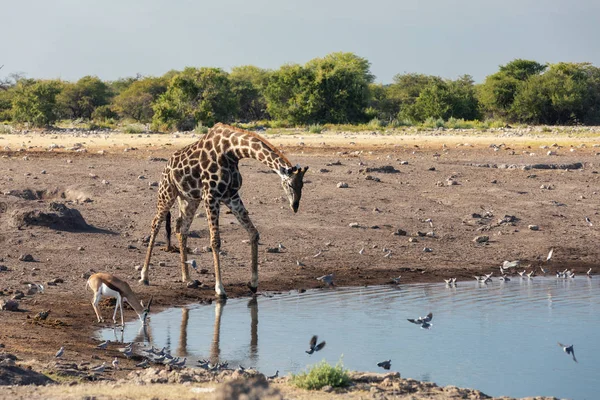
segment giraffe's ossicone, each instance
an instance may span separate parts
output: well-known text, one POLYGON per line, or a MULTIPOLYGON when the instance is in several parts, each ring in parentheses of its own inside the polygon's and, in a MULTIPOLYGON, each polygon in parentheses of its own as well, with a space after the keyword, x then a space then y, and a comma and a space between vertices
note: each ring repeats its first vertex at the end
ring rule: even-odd
MULTIPOLYGON (((157 212, 152 222, 150 239, 140 281, 144 284, 149 284, 148 269, 155 240, 161 224, 166 218, 170 218, 170 210, 176 199, 179 204, 179 216, 176 222, 176 233, 179 240, 182 275, 183 282, 190 281, 186 253, 188 232, 198 206, 203 202, 209 227, 212 251, 215 269, 215 288, 217 296, 226 297, 225 290, 221 279, 220 256, 219 212, 221 203, 228 207, 250 235, 252 275, 248 287, 255 293, 258 286, 258 247, 259 233, 251 221, 238 192, 242 185, 242 179, 238 166, 239 160, 243 158, 253 158, 264 164, 280 176, 282 186, 287 196, 290 206, 294 212, 298 212, 303 186, 303 178, 308 168, 293 164, 276 148, 266 140, 257 134, 219 123, 198 141, 189 145, 174 153, 164 169, 158 191, 157 212)), ((167 243, 170 248, 170 225, 168 220, 167 227, 167 243)))

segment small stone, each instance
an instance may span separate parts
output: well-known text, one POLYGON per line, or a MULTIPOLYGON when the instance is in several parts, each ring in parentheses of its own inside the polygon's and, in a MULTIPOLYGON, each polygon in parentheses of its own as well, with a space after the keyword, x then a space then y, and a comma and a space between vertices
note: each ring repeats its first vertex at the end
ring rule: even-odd
POLYGON ((42 170, 41 173, 42 174, 46 174, 47 173, 46 170, 42 170))
POLYGON ((158 266, 161 267, 166 267, 166 262, 162 261, 158 263, 158 266))
POLYGON ((407 235, 407 231, 401 229, 397 229, 393 234, 393 235, 400 236, 405 236, 407 235))
POLYGON ((21 254, 18 259, 19 261, 28 262, 33 262, 34 260, 33 256, 30 254, 21 254))
POLYGON ((528 225, 528 228, 533 231, 537 231, 539 230, 539 226, 537 225, 528 225))
POLYGON ((432 167, 428 168, 428 171, 434 171, 437 169, 435 167, 432 167))
POLYGON ((73 161, 69 159, 67 160, 66 161, 67 164, 72 164, 73 162, 73 161))
POLYGON ((423 252, 427 252, 428 253, 434 251, 430 248, 426 247, 423 249, 423 252))
POLYGON ((280 253, 280 251, 279 247, 270 247, 266 249, 267 253, 280 253))
POLYGON ((143 180, 147 178, 143 175, 139 175, 138 178, 138 180, 143 180))
POLYGON ((416 243, 419 241, 415 238, 412 237, 407 240, 412 243, 416 243))
POLYGON ((340 182, 337 184, 337 188, 347 188, 349 187, 348 183, 344 182, 340 182))
POLYGON ((480 235, 482 236, 478 236, 473 239, 473 242, 480 243, 487 243, 489 240, 489 236, 485 235, 480 235))
POLYGON ((82 246, 79 246, 78 249, 78 251, 83 251, 86 249, 82 246))
POLYGON ((156 181, 151 181, 153 182, 149 182, 149 186, 152 187, 158 187, 159 185, 160 184, 156 181))
POLYGON ((202 285, 201 281, 195 280, 191 282, 188 282, 187 284, 187 288, 196 289, 202 285))
POLYGON ((17 301, 13 300, 0 300, 0 310, 7 311, 13 311, 11 312, 18 311, 18 309, 19 304, 17 301))
POLYGON ((331 393, 333 391, 333 387, 329 385, 328 385, 321 387, 321 391, 328 393, 331 393))
POLYGON ((349 227, 353 228, 357 228, 360 227, 359 223, 357 222, 353 222, 349 224, 349 227))
POLYGON ((17 300, 21 299, 26 295, 21 291, 16 291, 13 297, 12 298, 13 300, 17 300))
POLYGON ((105 185, 109 185, 109 181, 105 180, 102 180, 101 183, 105 185))
POLYGON ((137 271, 139 271, 143 268, 142 265, 137 265, 133 268, 137 271))
POLYGON ((495 179, 490 182, 493 184, 497 184, 497 180, 495 179))
POLYGON ((0 272, 5 271, 9 270, 8 269, 5 265, 0 265, 0 272))
POLYGON ((55 284, 64 283, 64 280, 60 278, 55 278, 55 279, 51 281, 55 284))
POLYGON ((409 164, 408 161, 400 161, 400 165, 408 165, 409 164))

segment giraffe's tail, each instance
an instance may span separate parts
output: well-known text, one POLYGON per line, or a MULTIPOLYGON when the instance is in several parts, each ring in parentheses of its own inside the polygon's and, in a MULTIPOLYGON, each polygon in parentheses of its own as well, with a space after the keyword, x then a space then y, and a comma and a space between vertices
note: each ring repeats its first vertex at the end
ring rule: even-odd
POLYGON ((165 228, 166 234, 167 246, 170 247, 171 243, 171 213, 172 212, 168 211, 165 218, 165 228))

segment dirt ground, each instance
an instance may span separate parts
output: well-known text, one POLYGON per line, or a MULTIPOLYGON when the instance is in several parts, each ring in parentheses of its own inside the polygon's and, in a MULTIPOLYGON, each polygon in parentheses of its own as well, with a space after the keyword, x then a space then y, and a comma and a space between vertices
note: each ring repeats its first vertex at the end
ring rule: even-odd
MULTIPOLYGON (((299 211, 292 213, 276 176, 254 159, 240 162, 244 182, 242 196, 260 233, 259 262, 259 292, 320 288, 316 277, 334 272, 336 286, 389 284, 391 278, 402 275, 402 282, 442 282, 443 278, 473 279, 471 275, 498 270, 503 260, 521 260, 522 269, 540 271, 539 267, 552 247, 555 255, 546 265, 552 272, 569 267, 579 274, 599 270, 599 189, 600 137, 595 130, 586 135, 551 134, 471 133, 385 136, 376 134, 271 135, 268 139, 282 148, 292 162, 309 166, 299 211), (280 244, 286 246, 282 253, 267 253, 267 248, 280 244), (528 168, 538 163, 563 167, 556 169, 528 168), (488 235, 487 242, 476 243, 474 237, 488 235), (339 181, 349 184, 347 188, 337 188, 339 181), (394 173, 376 171, 385 166, 394 173)), ((214 299, 214 279, 211 254, 200 251, 210 244, 202 209, 193 224, 188 246, 201 252, 193 256, 208 273, 192 275, 203 283, 201 289, 188 289, 181 282, 177 254, 154 250, 149 287, 138 286, 139 272, 134 268, 142 263, 147 249, 144 244, 155 210, 156 188, 149 185, 159 179, 166 159, 177 149, 197 139, 196 135, 137 135, 90 133, 4 134, 0 142, 0 220, 0 263, 9 269, 0 273, 0 301, 11 299, 17 290, 27 292, 27 281, 46 285, 44 293, 27 295, 19 301, 20 312, 0 311, 0 342, 6 351, 41 368, 64 345, 66 360, 90 360, 96 354, 93 333, 98 327, 90 302, 91 292, 85 292, 86 272, 110 272, 128 281, 144 300, 153 295, 155 309, 214 299), (15 227, 12 215, 21 209, 45 209, 50 201, 64 202, 78 211, 94 229, 88 232, 59 230, 42 227, 15 227), (29 201, 7 193, 27 189, 38 193, 29 201), (34 316, 43 309, 52 311, 46 321, 35 321, 34 316), (34 262, 18 261, 21 254, 32 254, 34 262), (65 281, 52 286, 45 284, 57 278, 65 281)), ((251 296, 245 284, 250 280, 250 247, 246 244, 247 234, 231 214, 222 213, 221 224, 223 279, 229 297, 251 296)), ((133 369, 133 362, 121 360, 122 370, 105 374, 109 377, 120 378, 133 369)), ((113 351, 93 362, 110 361, 119 352, 113 351)), ((161 229, 158 246, 165 244, 161 229)))

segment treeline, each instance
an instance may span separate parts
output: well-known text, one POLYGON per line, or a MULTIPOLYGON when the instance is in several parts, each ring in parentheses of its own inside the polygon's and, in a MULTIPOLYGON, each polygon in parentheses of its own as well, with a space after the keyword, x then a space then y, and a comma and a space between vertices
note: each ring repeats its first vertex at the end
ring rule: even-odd
POLYGON ((171 71, 160 77, 132 77, 106 82, 92 76, 86 76, 75 82, 33 79, 13 76, 0 81, 0 121, 28 123, 34 126, 48 126, 59 120, 85 120, 109 125, 124 121, 150 123, 155 130, 190 130, 218 122, 242 122, 261 121, 281 125, 336 124, 345 123, 356 124, 375 121, 380 125, 400 126, 435 121, 460 120, 490 120, 534 124, 600 124, 600 69, 588 63, 571 63, 541 64, 534 61, 518 59, 502 66, 480 84, 475 84, 470 75, 464 75, 455 80, 414 73, 396 75, 390 85, 375 84, 368 60, 351 53, 333 53, 321 58, 313 59, 304 65, 292 64, 283 66, 276 70, 267 70, 252 66, 234 67, 230 73, 216 67, 187 68, 182 71, 171 71))

